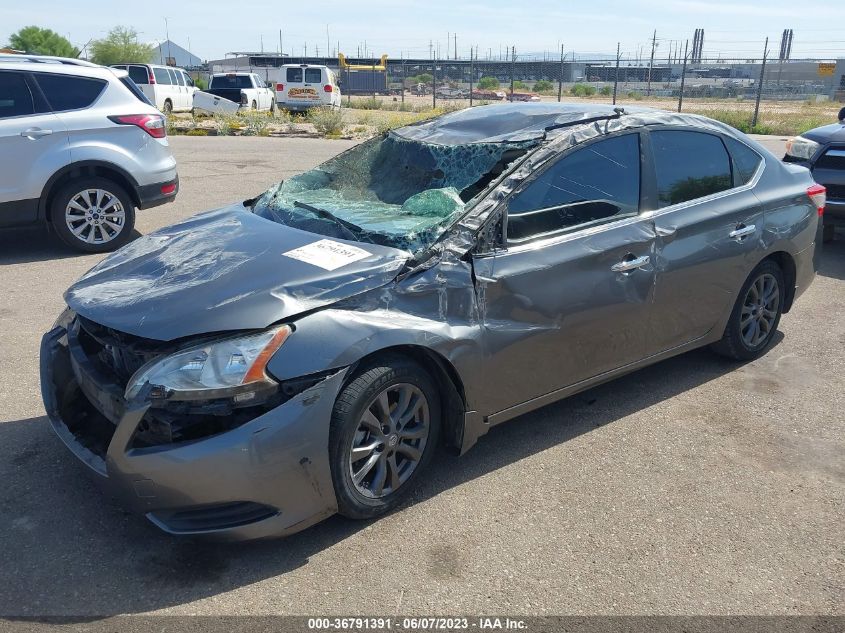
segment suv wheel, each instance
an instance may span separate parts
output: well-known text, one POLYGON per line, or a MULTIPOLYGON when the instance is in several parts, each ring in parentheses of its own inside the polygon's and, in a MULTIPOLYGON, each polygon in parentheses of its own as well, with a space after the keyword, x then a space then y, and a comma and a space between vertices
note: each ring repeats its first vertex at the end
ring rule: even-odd
POLYGON ((62 187, 54 197, 51 209, 52 224, 60 238, 68 245, 77 250, 92 253, 108 252, 117 249, 128 241, 134 226, 134 206, 130 197, 124 189, 112 181, 101 177, 91 177, 72 181, 62 187))
POLYGON ((437 444, 441 413, 438 393, 432 378, 419 365, 403 357, 388 356, 360 369, 338 396, 331 419, 329 455, 333 481, 340 514, 350 518, 364 519, 374 517, 393 509, 412 491, 419 476, 431 459, 437 444))
POLYGON ((171 101, 168 99, 169 100, 165 100, 163 108, 163 113, 168 116, 172 114, 173 110, 173 106, 171 101))

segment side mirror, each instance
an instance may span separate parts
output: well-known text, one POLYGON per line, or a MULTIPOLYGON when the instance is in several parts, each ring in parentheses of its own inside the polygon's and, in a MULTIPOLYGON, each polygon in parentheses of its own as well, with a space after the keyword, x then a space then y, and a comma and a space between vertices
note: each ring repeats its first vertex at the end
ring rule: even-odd
POLYGON ((839 111, 838 116, 838 120, 844 124, 845 124, 845 107, 844 107, 839 111))

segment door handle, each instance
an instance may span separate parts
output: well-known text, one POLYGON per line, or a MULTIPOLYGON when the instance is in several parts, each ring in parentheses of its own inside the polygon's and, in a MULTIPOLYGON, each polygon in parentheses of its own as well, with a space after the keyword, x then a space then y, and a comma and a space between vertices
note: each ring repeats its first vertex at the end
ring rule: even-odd
POLYGON ((611 270, 615 272, 629 272, 642 267, 649 263, 650 259, 648 255, 634 258, 632 254, 628 256, 633 258, 631 259, 626 259, 612 266, 611 270))
POLYGON ((52 134, 52 130, 46 129, 34 128, 30 128, 20 133, 20 136, 28 138, 34 140, 52 134))
POLYGON ((737 228, 729 233, 729 238, 736 240, 738 242, 742 241, 743 238, 754 233, 756 229, 755 225, 739 225, 737 228))

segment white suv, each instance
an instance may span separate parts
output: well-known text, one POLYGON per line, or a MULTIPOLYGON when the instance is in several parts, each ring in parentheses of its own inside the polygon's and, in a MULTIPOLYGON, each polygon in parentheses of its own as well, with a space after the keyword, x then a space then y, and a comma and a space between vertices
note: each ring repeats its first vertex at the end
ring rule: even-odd
POLYGON ((111 66, 117 69, 126 70, 129 76, 147 97, 153 105, 166 114, 173 112, 188 111, 192 109, 194 95, 198 90, 190 76, 183 69, 179 68, 148 64, 120 64, 111 66))
POLYGON ((25 226, 45 220, 68 245, 85 252, 107 252, 128 242, 134 225, 135 208, 144 209, 174 200, 179 187, 176 165, 168 144, 164 119, 124 72, 76 60, 0 54, 0 154, 4 162, 0 174, 0 227, 25 226))

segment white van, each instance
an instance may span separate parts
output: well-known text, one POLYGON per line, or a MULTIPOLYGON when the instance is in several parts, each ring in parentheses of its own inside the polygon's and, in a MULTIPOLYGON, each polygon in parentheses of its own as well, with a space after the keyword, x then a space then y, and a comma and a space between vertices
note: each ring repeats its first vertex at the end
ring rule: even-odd
POLYGON ((282 65, 276 72, 276 101, 279 108, 294 111, 303 111, 316 106, 322 106, 341 107, 341 96, 336 75, 331 69, 323 65, 297 64, 282 65))
POLYGON ((133 81, 159 110, 167 114, 171 112, 188 111, 192 110, 194 93, 198 90, 190 76, 183 69, 172 67, 148 64, 118 64, 111 67, 126 70, 133 81))

